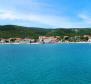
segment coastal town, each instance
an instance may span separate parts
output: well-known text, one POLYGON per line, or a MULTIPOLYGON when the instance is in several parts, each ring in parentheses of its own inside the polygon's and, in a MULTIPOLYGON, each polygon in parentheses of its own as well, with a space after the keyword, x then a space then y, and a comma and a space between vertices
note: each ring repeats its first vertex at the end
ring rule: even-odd
POLYGON ((91 36, 89 35, 85 35, 83 36, 73 36, 75 37, 66 36, 60 37, 62 36, 39 36, 39 38, 38 39, 28 38, 0 38, 0 44, 52 44, 65 43, 91 43, 91 36))

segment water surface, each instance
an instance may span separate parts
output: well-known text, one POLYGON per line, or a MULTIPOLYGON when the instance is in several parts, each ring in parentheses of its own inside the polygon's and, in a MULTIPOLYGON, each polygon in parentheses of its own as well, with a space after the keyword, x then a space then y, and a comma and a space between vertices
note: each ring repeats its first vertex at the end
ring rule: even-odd
POLYGON ((0 45, 0 84, 91 84, 91 44, 45 44, 43 45, 0 45))

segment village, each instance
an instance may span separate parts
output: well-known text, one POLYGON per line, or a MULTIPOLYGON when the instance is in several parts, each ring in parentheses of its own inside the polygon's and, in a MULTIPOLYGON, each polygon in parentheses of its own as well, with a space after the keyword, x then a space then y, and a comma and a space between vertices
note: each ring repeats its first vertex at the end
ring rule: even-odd
POLYGON ((91 40, 91 36, 89 35, 86 35, 82 36, 72 36, 74 37, 66 36, 62 36, 64 37, 58 36, 39 36, 39 38, 38 39, 26 38, 10 38, 4 39, 6 38, 0 38, 0 44, 51 44, 64 43, 88 43, 89 42, 90 44, 91 40))

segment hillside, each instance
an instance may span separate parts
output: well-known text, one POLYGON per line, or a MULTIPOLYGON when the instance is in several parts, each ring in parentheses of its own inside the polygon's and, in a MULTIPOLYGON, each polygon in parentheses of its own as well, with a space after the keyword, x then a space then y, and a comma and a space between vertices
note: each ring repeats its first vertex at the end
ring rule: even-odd
POLYGON ((52 28, 48 29, 33 27, 26 27, 14 25, 3 25, 5 26, 0 26, 0 38, 13 38, 18 37, 23 38, 27 37, 28 38, 35 38, 36 39, 40 36, 44 36, 42 35, 49 36, 72 36, 81 35, 79 36, 86 35, 91 35, 91 29, 89 28, 71 28, 67 29, 63 28, 51 29, 52 28))

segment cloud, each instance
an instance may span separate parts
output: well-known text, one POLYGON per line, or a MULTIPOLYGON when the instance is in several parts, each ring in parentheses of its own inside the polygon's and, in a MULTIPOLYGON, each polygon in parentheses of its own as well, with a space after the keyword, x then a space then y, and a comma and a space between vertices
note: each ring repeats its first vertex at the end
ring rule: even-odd
MULTIPOLYGON (((50 4, 41 2, 37 2, 37 0, 33 1, 35 0, 26 0, 26 3, 25 0, 19 0, 19 2, 18 2, 15 0, 14 1, 10 0, 10 3, 8 4, 12 4, 10 5, 2 10, 0 10, 0 20, 4 20, 17 21, 15 20, 23 21, 28 22, 26 21, 31 22, 33 22, 46 25, 49 25, 53 27, 72 27, 73 25, 70 19, 68 19, 70 18, 62 15, 57 16, 59 15, 56 15, 57 11, 53 8, 50 8, 53 6, 50 4), (18 9, 17 10, 15 9, 17 5, 18 9)), ((6 0, 2 1, 3 3, 6 2, 7 2, 7 0, 5 1, 6 0)), ((6 5, 7 3, 6 3, 5 6, 8 6, 6 5)))
POLYGON ((78 15, 80 19, 84 22, 88 24, 91 24, 91 17, 89 15, 81 13, 81 14, 78 15))
POLYGON ((24 21, 28 21, 32 22, 30 21, 37 22, 43 24, 49 25, 57 27, 59 26, 62 27, 60 26, 65 26, 65 25, 69 27, 70 25, 69 26, 69 21, 66 20, 68 19, 64 17, 60 17, 60 18, 57 16, 49 15, 35 14, 31 13, 27 14, 22 13, 24 14, 20 13, 18 13, 13 11, 7 10, 1 10, 0 13, 0 20, 19 20, 24 21))
POLYGON ((16 15, 14 15, 12 11, 8 10, 0 10, 0 20, 4 20, 8 19, 9 20, 13 20, 18 19, 16 15))
POLYGON ((0 10, 0 20, 5 20, 10 21, 8 20, 13 21, 17 21, 18 20, 22 22, 22 21, 24 22, 28 22, 32 23, 30 22, 41 24, 48 25, 52 27, 56 27, 69 28, 86 27, 91 25, 91 21, 90 17, 84 14, 81 14, 81 12, 78 16, 79 19, 82 19, 79 21, 78 19, 77 21, 73 20, 75 21, 71 20, 74 19, 66 16, 61 16, 63 15, 58 16, 50 14, 39 14, 31 12, 27 14, 28 13, 24 13, 10 10, 0 10))

